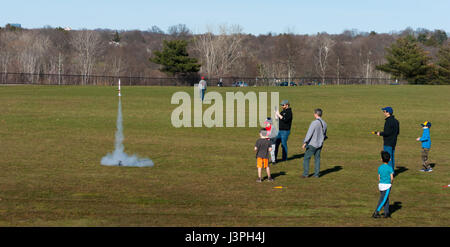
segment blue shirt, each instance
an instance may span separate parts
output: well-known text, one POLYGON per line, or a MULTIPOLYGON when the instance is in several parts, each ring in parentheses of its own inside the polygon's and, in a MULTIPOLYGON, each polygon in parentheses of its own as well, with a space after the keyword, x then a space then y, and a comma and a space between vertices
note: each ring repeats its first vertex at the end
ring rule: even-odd
POLYGON ((422 138, 421 136, 420 140, 422 143, 422 148, 429 148, 427 149, 431 148, 431 144, 430 129, 428 128, 424 128, 423 131, 422 138))
POLYGON ((380 176, 380 182, 378 183, 385 184, 391 184, 391 177, 390 175, 394 172, 391 166, 387 164, 382 164, 378 169, 378 173, 380 176))

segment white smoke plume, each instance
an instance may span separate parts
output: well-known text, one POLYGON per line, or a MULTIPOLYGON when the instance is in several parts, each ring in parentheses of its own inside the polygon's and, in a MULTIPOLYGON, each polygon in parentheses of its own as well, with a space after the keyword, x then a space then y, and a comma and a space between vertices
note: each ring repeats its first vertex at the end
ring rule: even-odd
POLYGON ((109 153, 101 159, 101 164, 107 166, 115 166, 138 167, 150 167, 154 165, 153 161, 148 158, 140 158, 136 155, 128 156, 124 151, 124 147, 123 142, 124 138, 123 134, 122 115, 122 107, 120 97, 119 99, 118 111, 117 122, 117 129, 115 135, 115 149, 113 153, 109 153))

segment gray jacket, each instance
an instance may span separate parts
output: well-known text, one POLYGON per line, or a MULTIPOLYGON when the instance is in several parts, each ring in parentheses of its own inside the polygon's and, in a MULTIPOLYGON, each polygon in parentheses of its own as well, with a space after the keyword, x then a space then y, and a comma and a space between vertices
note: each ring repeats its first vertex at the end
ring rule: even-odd
POLYGON ((327 123, 320 118, 313 121, 312 121, 310 125, 304 141, 307 145, 310 145, 316 148, 318 148, 322 147, 326 135, 327 127, 327 123), (322 127, 323 124, 323 129, 322 127))

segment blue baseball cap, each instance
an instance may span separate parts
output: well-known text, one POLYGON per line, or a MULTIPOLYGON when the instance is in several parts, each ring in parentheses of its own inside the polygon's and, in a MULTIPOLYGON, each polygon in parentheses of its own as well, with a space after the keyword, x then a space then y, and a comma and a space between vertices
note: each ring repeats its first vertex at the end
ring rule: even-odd
POLYGON ((393 110, 392 107, 388 106, 383 108, 380 110, 385 111, 391 114, 392 115, 393 114, 393 110))

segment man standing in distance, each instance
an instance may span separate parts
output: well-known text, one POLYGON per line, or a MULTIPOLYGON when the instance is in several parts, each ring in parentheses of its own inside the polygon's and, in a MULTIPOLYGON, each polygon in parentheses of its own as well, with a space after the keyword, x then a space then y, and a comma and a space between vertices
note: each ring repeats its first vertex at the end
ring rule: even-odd
POLYGON ((397 141, 397 135, 398 137, 400 131, 399 126, 399 122, 394 116, 392 107, 387 106, 381 109, 382 110, 385 117, 385 121, 384 130, 381 132, 376 132, 377 135, 383 137, 383 150, 389 153, 391 158, 388 164, 393 168, 391 169, 395 171, 395 161, 394 159, 395 149, 397 141))
POLYGON ((278 135, 276 140, 275 155, 275 159, 277 156, 280 143, 282 144, 282 161, 286 161, 287 160, 288 150, 287 142, 291 127, 292 119, 292 110, 290 107, 290 105, 288 100, 284 100, 280 103, 283 110, 282 109, 281 114, 278 110, 274 112, 276 116, 279 120, 279 130, 278 135))
POLYGON ((204 98, 206 91, 207 84, 206 81, 205 81, 203 76, 202 76, 200 81, 198 85, 199 90, 200 92, 201 99, 203 102, 204 98))
POLYGON ((319 108, 314 110, 314 114, 315 120, 311 122, 307 133, 302 146, 303 149, 306 149, 304 157, 303 166, 304 170, 302 178, 307 178, 309 175, 309 163, 312 156, 314 155, 315 166, 314 169, 314 177, 318 178, 320 171, 320 156, 323 144, 325 139, 327 139, 326 133, 327 131, 327 126, 326 122, 321 119, 323 111, 319 108))

